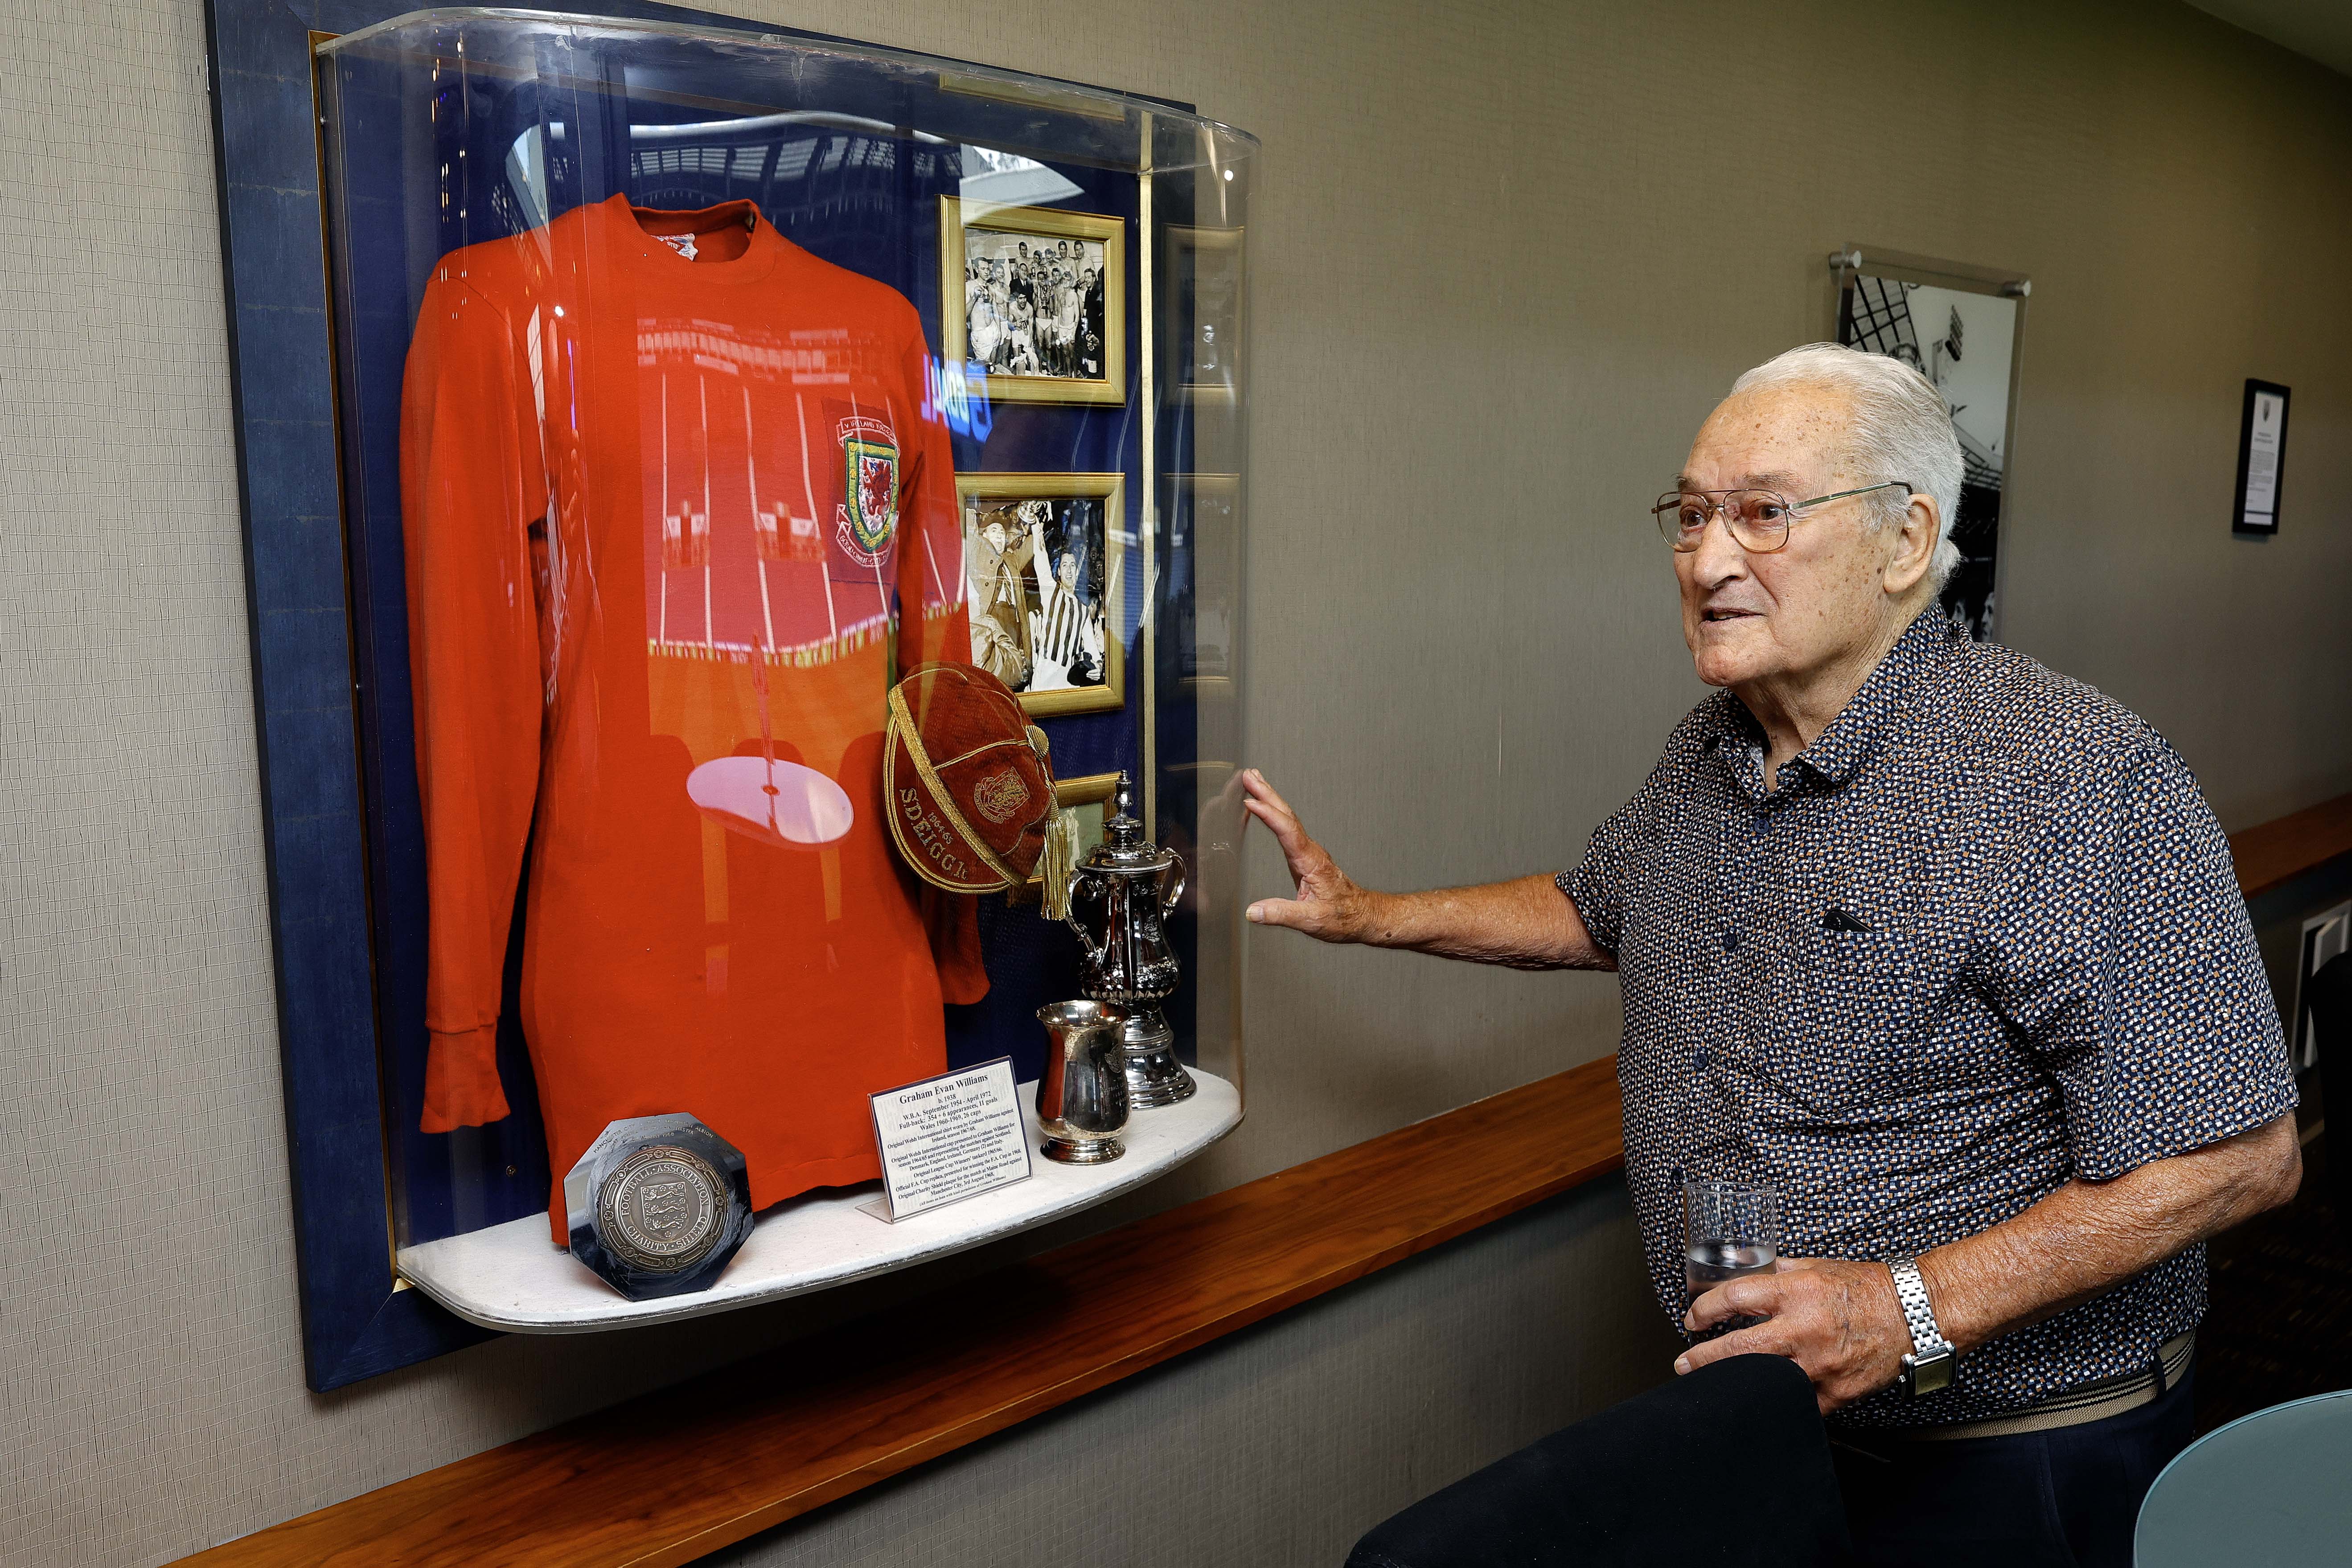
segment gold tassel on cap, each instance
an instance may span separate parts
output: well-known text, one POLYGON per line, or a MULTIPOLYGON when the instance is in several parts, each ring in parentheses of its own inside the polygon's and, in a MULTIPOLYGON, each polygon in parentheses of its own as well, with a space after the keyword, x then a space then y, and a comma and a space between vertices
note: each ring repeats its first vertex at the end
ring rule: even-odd
POLYGON ((1059 921, 1068 918, 1070 892, 1078 857, 1079 825, 1075 811, 1057 805, 1049 816, 1042 856, 1043 914, 1046 920, 1059 921))

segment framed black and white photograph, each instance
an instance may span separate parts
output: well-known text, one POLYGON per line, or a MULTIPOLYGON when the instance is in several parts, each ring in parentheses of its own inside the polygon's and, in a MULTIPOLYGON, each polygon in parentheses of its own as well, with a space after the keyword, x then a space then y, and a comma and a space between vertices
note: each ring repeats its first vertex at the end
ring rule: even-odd
POLYGON ((2312 1012, 2311 982, 2323 966, 2352 948, 2352 902, 2340 904, 2303 921, 2293 1000, 2289 1014, 2289 1063, 2296 1072, 2309 1069, 2318 1063, 2316 1029, 2312 1012))
POLYGON ((1918 370, 1943 394, 1965 462, 1961 495, 1950 538, 1962 557, 1940 597, 1945 615, 1981 640, 1996 636, 1999 543, 2013 438, 2016 381, 2029 282, 2020 276, 1966 264, 1848 249, 1831 258, 1839 281, 1838 342, 1896 358, 1918 370))
POLYGON ((1124 481, 1119 474, 959 475, 963 565, 973 662, 1005 682, 1032 714, 1050 715, 1119 709, 1125 703, 1122 616, 1124 481))
POLYGON ((2285 385, 2248 378, 2244 385, 2231 529, 2240 533, 2268 535, 2277 532, 2280 492, 2283 483, 2290 392, 2285 385))
POLYGON ((1188 689, 1230 680, 1238 564, 1234 557, 1240 537, 1240 477, 1236 474, 1197 473, 1173 476, 1173 529, 1178 543, 1190 546, 1171 552, 1171 574, 1164 589, 1163 633, 1176 637, 1180 676, 1188 689))
POLYGON ((1232 398, 1235 393, 1244 331, 1241 229, 1170 226, 1167 231, 1168 298, 1172 301, 1169 323, 1177 338, 1171 369, 1187 398, 1232 398))
POLYGON ((996 401, 1123 404, 1126 397, 1124 220, 1046 208, 989 206, 951 197, 941 197, 941 317, 944 356, 985 374, 990 396, 996 401))

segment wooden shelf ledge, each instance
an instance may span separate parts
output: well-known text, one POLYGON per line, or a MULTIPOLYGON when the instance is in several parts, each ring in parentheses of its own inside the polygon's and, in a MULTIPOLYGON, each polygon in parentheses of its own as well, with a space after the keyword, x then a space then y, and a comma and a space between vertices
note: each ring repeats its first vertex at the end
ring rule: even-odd
POLYGON ((669 1568, 696 1559, 1622 1167, 1622 1152, 1614 1058, 1607 1058, 1054 1251, 955 1288, 958 1331, 942 1353, 908 1361, 906 1344, 939 1345, 937 1304, 920 1300, 288 1521, 184 1560, 201 1568, 669 1568))
MULTIPOLYGON (((1475 1103, 1262 1179, 1060 1248, 955 1289, 960 1331, 945 1355, 906 1365, 904 1345, 937 1342, 935 1302, 919 1300, 183 1559, 200 1568, 667 1568, 694 1560, 1623 1166, 1613 1056, 1475 1103)), ((2352 795, 2231 836, 2242 891, 2251 899, 2352 850, 2352 795)))
POLYGON ((2352 795, 2346 795, 2284 817, 2266 822, 2229 836, 2242 894, 2249 900, 2276 889, 2295 877, 2352 851, 2352 795))

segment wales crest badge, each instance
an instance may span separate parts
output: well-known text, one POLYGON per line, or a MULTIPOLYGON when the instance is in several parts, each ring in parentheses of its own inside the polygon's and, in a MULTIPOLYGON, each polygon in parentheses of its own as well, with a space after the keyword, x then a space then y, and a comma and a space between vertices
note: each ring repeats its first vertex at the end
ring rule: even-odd
POLYGON ((836 542, 860 565, 877 566, 890 547, 898 521, 899 457, 894 431, 884 422, 861 416, 842 419, 836 429, 845 464, 844 498, 836 509, 836 542))

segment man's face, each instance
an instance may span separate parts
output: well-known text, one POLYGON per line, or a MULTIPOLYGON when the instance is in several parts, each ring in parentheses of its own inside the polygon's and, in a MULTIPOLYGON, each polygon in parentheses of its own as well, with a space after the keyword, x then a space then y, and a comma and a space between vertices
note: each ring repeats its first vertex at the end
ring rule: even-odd
POLYGON ((1074 555, 1065 552, 1058 563, 1057 574, 1061 586, 1066 590, 1074 589, 1077 575, 1077 563, 1074 555))
MULTIPOLYGON (((1858 497, 1818 508, 1790 527, 1782 549, 1751 555, 1734 540, 1720 516, 1710 521, 1698 550, 1675 554, 1685 635, 1699 679, 1718 687, 1780 679, 1803 679, 1866 646, 1882 632, 1890 610, 1886 571, 1904 536, 1901 530, 1872 526, 1874 498, 1858 497)), ((1710 490, 1753 488, 1773 489, 1793 502, 1861 485, 1841 458, 1850 416, 1843 395, 1829 387, 1799 386, 1734 395, 1710 415, 1695 441, 1682 479, 1683 489, 1710 490)))
POLYGON ((992 551, 1001 554, 1004 552, 1007 542, 1007 531, 1001 521, 992 521, 983 528, 982 536, 992 551))

